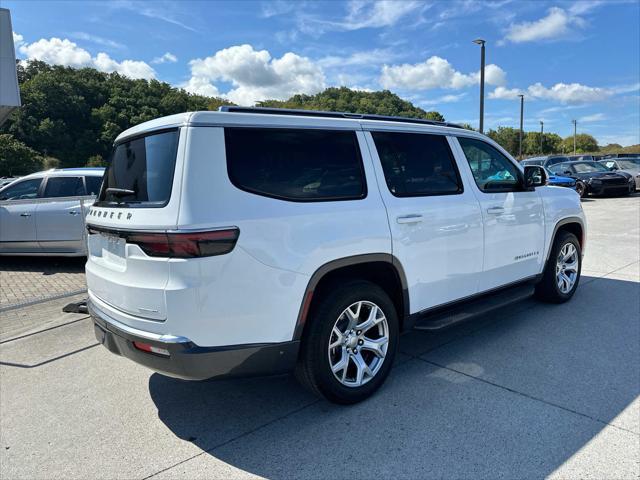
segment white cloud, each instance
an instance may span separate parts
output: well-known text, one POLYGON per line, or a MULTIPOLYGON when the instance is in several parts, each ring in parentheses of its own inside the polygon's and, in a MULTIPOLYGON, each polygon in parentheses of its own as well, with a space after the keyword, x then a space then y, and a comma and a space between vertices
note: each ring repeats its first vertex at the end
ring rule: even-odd
POLYGON ((43 61, 47 63, 68 66, 76 68, 90 66, 92 62, 92 58, 89 52, 80 47, 75 43, 67 39, 62 39, 54 37, 48 39, 41 39, 33 43, 21 45, 19 51, 29 59, 33 59, 43 61))
MULTIPOLYGON (((570 33, 573 27, 583 27, 585 23, 584 19, 570 11, 567 11, 557 7, 553 7, 548 10, 548 15, 535 21, 512 24, 508 29, 503 42, 510 41, 514 43, 528 42, 542 40, 549 40, 565 36, 570 33)), ((581 13, 581 10, 576 11, 581 13)))
POLYGON ((526 93, 517 88, 509 89, 500 85, 499 87, 495 88, 494 91, 489 93, 488 97, 491 99, 515 99, 521 94, 526 93))
POLYGON ((114 61, 107 53, 99 53, 93 58, 89 52, 70 40, 53 37, 49 39, 41 39, 32 43, 23 43, 19 48, 19 52, 24 55, 30 60, 40 60, 48 63, 76 68, 87 67, 93 67, 104 72, 117 72, 129 77, 149 79, 155 78, 155 71, 144 61, 125 60, 121 62, 114 61))
POLYGON ((523 90, 517 88, 509 89, 502 87, 497 87, 494 91, 489 93, 489 98, 494 99, 515 99, 519 94, 524 94, 527 100, 536 99, 554 101, 564 104, 575 105, 602 101, 611 96, 614 92, 606 88, 592 87, 576 83, 567 84, 563 83, 558 83, 550 87, 546 87, 538 82, 523 90))
MULTIPOLYGON (((383 65, 380 82, 384 88, 401 88, 413 90, 423 90, 437 88, 444 88, 459 89, 479 83, 480 72, 465 74, 455 70, 447 60, 437 56, 432 56, 423 63, 395 65, 391 66, 383 65)), ((496 65, 490 64, 485 67, 485 83, 492 85, 500 85, 506 82, 506 72, 496 65)))
POLYGON ((455 103, 461 100, 468 95, 466 92, 459 94, 451 94, 442 96, 438 98, 425 100, 419 103, 422 105, 429 106, 437 105, 445 103, 455 103))
POLYGON ((403 1, 383 0, 372 2, 358 0, 349 2, 349 12, 346 18, 339 25, 348 30, 355 30, 363 28, 378 28, 395 25, 400 19, 424 6, 421 2, 407 0, 403 1))
POLYGON ((151 79, 155 78, 155 71, 147 63, 142 61, 126 60, 119 62, 112 59, 105 53, 99 53, 93 60, 94 67, 103 72, 117 72, 131 78, 151 79))
POLYGON ((234 88, 221 94, 234 102, 243 105, 251 105, 260 100, 273 99, 285 99, 296 93, 314 94, 325 88, 325 78, 322 69, 305 57, 289 52, 278 58, 273 59, 267 50, 256 51, 251 45, 244 44, 220 50, 213 55, 202 59, 195 59, 190 62, 191 70, 191 78, 183 87, 190 92, 209 95, 218 88, 211 82, 219 81, 230 82, 234 88))
POLYGON ((14 47, 19 47, 22 43, 23 45, 24 40, 23 36, 14 32, 12 32, 14 47))
POLYGON ((528 87, 527 93, 535 98, 559 101, 560 103, 573 104, 590 103, 604 100, 610 96, 610 92, 603 88, 595 87, 591 87, 577 83, 566 84, 564 83, 558 83, 549 88, 545 87, 539 82, 528 87))
POLYGON ((166 52, 166 53, 159 57, 154 58, 151 62, 153 64, 174 63, 178 60, 177 56, 169 52, 166 52))
POLYGON ((124 48, 124 45, 113 40, 102 37, 84 32, 75 32, 70 35, 71 37, 90 42, 107 47, 120 49, 124 48))
POLYGON ((349 55, 342 56, 334 55, 327 56, 317 61, 318 65, 324 68, 328 68, 352 66, 366 66, 375 67, 380 64, 391 60, 396 57, 397 54, 388 49, 376 49, 372 50, 355 52, 349 55))
POLYGON ((606 116, 602 113, 597 113, 590 115, 584 116, 578 119, 579 122, 587 123, 600 121, 606 119, 606 116))

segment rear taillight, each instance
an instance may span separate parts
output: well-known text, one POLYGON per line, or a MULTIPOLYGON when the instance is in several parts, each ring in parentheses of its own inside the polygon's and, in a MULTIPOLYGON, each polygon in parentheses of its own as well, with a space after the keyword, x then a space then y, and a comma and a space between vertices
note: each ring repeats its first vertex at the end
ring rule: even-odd
POLYGON ((127 243, 138 245, 147 255, 157 257, 188 258, 214 256, 228 253, 233 250, 239 236, 239 228, 201 232, 177 233, 170 232, 166 233, 126 233, 125 238, 127 243))
POLYGON ((238 227, 210 231, 190 232, 137 232, 117 230, 88 226, 88 234, 105 234, 125 239, 126 243, 138 245, 148 256, 156 257, 189 258, 213 256, 225 254, 231 252, 234 248, 239 236, 239 231, 238 227))

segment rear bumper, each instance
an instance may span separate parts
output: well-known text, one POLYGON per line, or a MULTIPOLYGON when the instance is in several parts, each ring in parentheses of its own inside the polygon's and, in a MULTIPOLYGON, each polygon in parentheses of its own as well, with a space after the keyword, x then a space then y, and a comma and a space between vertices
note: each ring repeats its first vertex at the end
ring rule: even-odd
POLYGON ((277 343, 225 346, 221 347, 199 347, 186 338, 167 335, 158 335, 133 329, 112 319, 88 300, 88 309, 94 323, 94 329, 97 340, 113 353, 120 355, 160 373, 173 377, 189 380, 201 380, 213 378, 228 378, 278 374, 292 371, 296 362, 299 346, 297 341, 277 343), (133 345, 134 341, 145 343, 169 351, 169 356, 160 355, 139 350, 133 345))

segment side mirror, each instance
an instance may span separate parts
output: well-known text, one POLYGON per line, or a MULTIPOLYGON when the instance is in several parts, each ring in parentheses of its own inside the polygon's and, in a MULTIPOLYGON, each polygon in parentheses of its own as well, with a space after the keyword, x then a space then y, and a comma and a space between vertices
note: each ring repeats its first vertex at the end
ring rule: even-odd
POLYGON ((530 165, 524 167, 524 180, 525 188, 530 189, 546 185, 548 180, 548 177, 545 169, 539 166, 530 165))
POLYGON ((562 173, 565 175, 571 175, 572 173, 571 171, 567 170, 566 170, 562 173))
POLYGON ((614 165, 610 167, 610 171, 614 171, 618 170, 618 167, 614 165))

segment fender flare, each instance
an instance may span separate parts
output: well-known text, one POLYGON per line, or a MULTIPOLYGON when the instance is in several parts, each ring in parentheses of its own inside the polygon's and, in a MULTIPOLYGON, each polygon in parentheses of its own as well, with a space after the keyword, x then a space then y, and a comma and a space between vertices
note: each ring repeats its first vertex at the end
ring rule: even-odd
POLYGON ((584 246, 585 236, 586 231, 584 222, 582 218, 574 216, 566 217, 556 222, 552 236, 549 244, 547 249, 545 262, 549 260, 550 255, 552 248, 554 242, 558 231, 562 226, 569 224, 575 223, 579 224, 582 231, 582 238, 579 239, 581 246, 584 246))
POLYGON ((296 341, 300 340, 306 323, 314 292, 317 286, 326 275, 331 272, 341 268, 362 264, 376 262, 382 262, 390 264, 394 269, 397 275, 401 285, 403 301, 403 310, 402 314, 404 318, 408 317, 410 312, 408 288, 405 272, 400 262, 396 257, 389 253, 373 253, 369 254, 363 254, 345 257, 327 262, 318 268, 312 275, 306 287, 300 307, 294 331, 293 340, 296 341))

